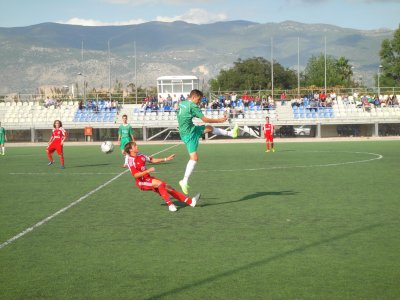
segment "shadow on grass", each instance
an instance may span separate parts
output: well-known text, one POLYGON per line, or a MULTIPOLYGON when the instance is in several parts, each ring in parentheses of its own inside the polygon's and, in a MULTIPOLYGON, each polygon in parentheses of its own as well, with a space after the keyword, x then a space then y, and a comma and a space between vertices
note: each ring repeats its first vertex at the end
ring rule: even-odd
POLYGON ((190 289, 197 286, 209 284, 215 281, 225 277, 231 276, 242 271, 245 271, 254 268, 258 268, 262 265, 266 265, 272 262, 277 260, 282 259, 288 256, 306 251, 309 249, 317 247, 335 241, 347 238, 353 235, 371 230, 377 227, 383 226, 381 224, 374 224, 356 229, 337 235, 312 243, 305 245, 271 256, 253 262, 234 269, 219 273, 197 281, 190 284, 187 284, 181 287, 173 289, 151 297, 146 299, 160 299, 165 297, 172 296, 179 293, 190 289))
POLYGON ((201 203, 201 199, 199 206, 203 207, 207 206, 222 205, 227 204, 244 201, 253 199, 266 196, 280 196, 295 195, 299 192, 295 192, 290 190, 288 191, 283 191, 273 192, 275 191, 269 192, 256 192, 245 196, 237 200, 228 201, 215 203, 201 203))

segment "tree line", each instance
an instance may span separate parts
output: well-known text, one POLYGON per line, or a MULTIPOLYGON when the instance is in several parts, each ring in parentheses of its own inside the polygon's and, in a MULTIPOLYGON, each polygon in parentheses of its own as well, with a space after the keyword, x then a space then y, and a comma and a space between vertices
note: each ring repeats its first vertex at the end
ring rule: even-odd
MULTIPOLYGON (((326 71, 326 86, 344 88, 357 87, 361 84, 353 79, 353 75, 352 66, 347 58, 343 57, 336 58, 332 55, 326 56, 322 53, 318 56, 313 56, 308 60, 305 70, 299 73, 295 70, 286 68, 276 61, 271 62, 261 57, 255 57, 243 60, 239 58, 230 69, 220 71, 219 75, 209 81, 210 89, 214 91, 230 91, 271 89, 273 83, 274 89, 283 90, 296 89, 298 85, 298 77, 300 77, 300 85, 303 87, 319 87, 321 88, 325 86, 325 69, 326 71), (273 69, 273 82, 272 80, 272 68, 273 69)), ((379 78, 375 75, 375 80, 376 86, 380 80, 381 86, 389 86, 396 87, 400 86, 400 26, 394 33, 393 39, 385 39, 381 45, 380 55, 379 78)))

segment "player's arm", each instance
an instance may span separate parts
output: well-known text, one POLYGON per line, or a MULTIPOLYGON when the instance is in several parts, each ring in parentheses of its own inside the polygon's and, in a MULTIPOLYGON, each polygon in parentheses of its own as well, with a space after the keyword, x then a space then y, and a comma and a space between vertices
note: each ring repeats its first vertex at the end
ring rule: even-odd
POLYGON ((52 135, 49 140, 48 143, 49 145, 53 140, 54 139, 53 135, 52 135))
POLYGON ((63 145, 64 141, 67 139, 68 135, 67 131, 64 130, 62 136, 61 145, 63 145))
POLYGON ((154 163, 160 163, 169 161, 173 160, 173 159, 175 156, 175 154, 173 154, 169 156, 164 158, 152 158, 151 162, 154 163))
POLYGON ((208 118, 204 116, 200 119, 204 122, 207 123, 223 123, 227 121, 228 117, 225 115, 224 117, 216 119, 208 118))
POLYGON ((155 169, 156 168, 152 167, 148 169, 147 170, 135 173, 132 175, 136 178, 134 179, 140 178, 146 175, 146 174, 150 174, 150 173, 155 171, 155 169))

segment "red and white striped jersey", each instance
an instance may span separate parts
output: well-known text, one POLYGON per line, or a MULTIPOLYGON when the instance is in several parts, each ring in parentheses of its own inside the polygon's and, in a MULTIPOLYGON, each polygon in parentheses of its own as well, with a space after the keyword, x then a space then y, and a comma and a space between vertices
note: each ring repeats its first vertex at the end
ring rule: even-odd
POLYGON ((52 138, 53 138, 52 142, 58 143, 62 143, 61 142, 62 139, 67 137, 68 135, 67 131, 66 131, 61 127, 59 128, 54 128, 52 132, 52 138))
MULTIPOLYGON (((150 162, 152 161, 152 157, 151 156, 147 156, 143 154, 138 153, 136 156, 128 156, 128 166, 130 170, 133 177, 136 173, 145 171, 146 169, 146 162, 150 162)), ((136 181, 142 181, 146 178, 150 177, 150 175, 149 174, 145 174, 145 175, 139 178, 136 178, 136 181)))
POLYGON ((263 128, 264 134, 265 136, 269 136, 273 135, 274 129, 274 125, 270 123, 265 123, 267 124, 264 124, 263 128))

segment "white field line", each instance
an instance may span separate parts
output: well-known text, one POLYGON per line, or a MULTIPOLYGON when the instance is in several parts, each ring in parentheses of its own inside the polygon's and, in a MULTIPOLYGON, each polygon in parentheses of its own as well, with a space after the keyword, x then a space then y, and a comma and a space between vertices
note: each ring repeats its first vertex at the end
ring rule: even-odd
POLYGON ((9 175, 47 175, 51 176, 58 175, 115 175, 120 173, 114 172, 105 173, 101 172, 95 172, 77 173, 71 173, 61 172, 57 173, 39 172, 24 172, 26 173, 20 172, 22 173, 12 172, 14 173, 9 173, 9 175))
POLYGON ((121 176, 129 170, 124 170, 123 172, 114 177, 110 180, 91 191, 72 203, 65 207, 59 210, 53 214, 44 219, 32 226, 26 229, 8 240, 0 245, 0 249, 10 244, 23 236, 37 228, 46 223, 57 216, 58 215, 64 212, 72 207, 76 205, 98 191, 112 182, 121 176))
MULTIPOLYGON (((375 156, 375 157, 368 159, 337 163, 321 164, 304 165, 290 166, 277 166, 256 168, 238 169, 223 169, 203 170, 199 170, 193 172, 195 173, 220 172, 257 171, 279 169, 303 168, 324 167, 338 166, 342 165, 351 164, 363 163, 381 159, 383 158, 383 155, 374 153, 364 152, 348 152, 342 151, 340 152, 334 152, 336 153, 340 153, 363 154, 375 156)), ((62 172, 58 173, 9 173, 9 175, 53 175, 111 175, 118 174, 116 173, 71 173, 62 172)), ((162 152, 170 149, 180 144, 178 144, 156 153, 152 155, 158 154, 162 152)), ((303 151, 306 152, 317 152, 315 153, 321 152, 330 153, 333 151, 303 151)), ((167 174, 168 172, 162 172, 167 174)))
MULTIPOLYGON (((276 169, 281 169, 302 168, 325 167, 337 166, 349 164, 353 164, 369 162, 376 160, 379 160, 383 158, 383 155, 374 153, 363 152, 339 152, 341 153, 347 153, 366 154, 375 156, 375 157, 368 159, 360 160, 345 162, 338 163, 320 164, 305 165, 289 166, 281 166, 265 167, 259 168, 237 169, 227 169, 209 170, 205 170, 197 171, 198 173, 219 172, 225 172, 252 171, 256 171, 276 169)), ((332 152, 330 151, 306 151, 309 152, 332 152)))
MULTIPOLYGON (((78 199, 67 206, 59 210, 53 214, 47 217, 39 222, 28 228, 27 228, 18 234, 9 239, 1 244, 0 245, 0 249, 1 249, 17 240, 35 229, 45 224, 60 214, 66 211, 72 207, 78 204, 90 196, 111 183, 118 178, 129 171, 129 169, 127 169, 120 173, 119 174, 103 184, 94 189, 78 199)), ((159 154, 172 148, 175 147, 181 144, 176 144, 178 145, 175 145, 160 151, 152 155, 154 155, 159 154)))

